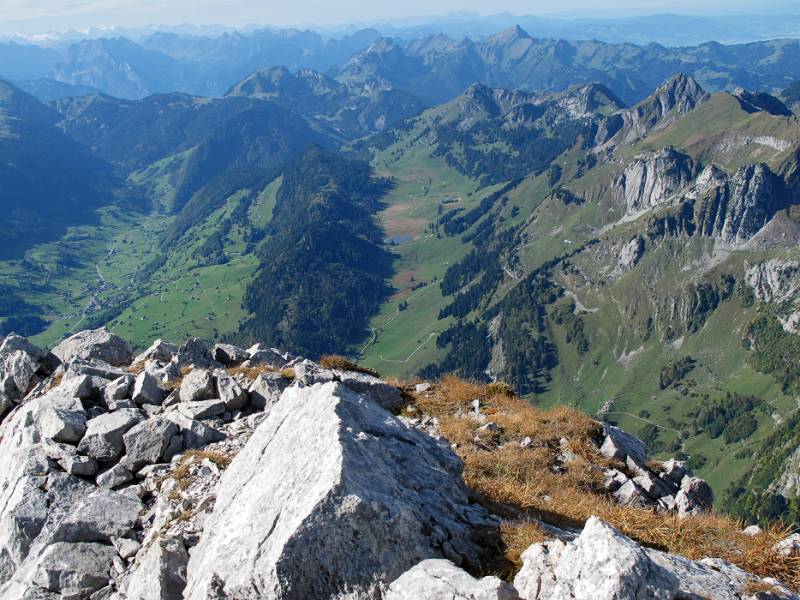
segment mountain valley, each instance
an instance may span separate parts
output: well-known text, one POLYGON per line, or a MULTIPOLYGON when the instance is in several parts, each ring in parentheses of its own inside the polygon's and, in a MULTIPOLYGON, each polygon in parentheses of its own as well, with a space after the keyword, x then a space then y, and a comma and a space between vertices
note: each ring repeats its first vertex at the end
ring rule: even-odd
POLYGON ((0 229, 6 242, 0 257, 0 335, 16 332, 47 348, 80 330, 106 326, 141 350, 157 338, 177 343, 193 336, 248 346, 258 341, 315 359, 329 353, 347 354, 387 377, 437 379, 450 373, 481 382, 503 381, 540 408, 569 405, 640 436, 656 458, 679 457, 714 487, 717 508, 754 522, 800 519, 797 455, 800 329, 800 133, 796 40, 679 48, 537 39, 516 27, 481 39, 434 36, 403 42, 370 29, 336 41, 265 33, 258 53, 251 37, 192 40, 165 34, 142 40, 81 42, 57 60, 44 50, 30 61, 50 59, 52 70, 0 85, 0 229), (109 68, 108 56, 135 68, 109 68))

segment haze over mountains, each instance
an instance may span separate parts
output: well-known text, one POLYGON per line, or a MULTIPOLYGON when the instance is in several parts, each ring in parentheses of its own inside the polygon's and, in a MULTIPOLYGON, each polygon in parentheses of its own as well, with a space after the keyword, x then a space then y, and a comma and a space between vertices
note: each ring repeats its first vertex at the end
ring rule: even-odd
POLYGON ((641 435, 658 455, 681 457, 716 488, 719 508, 762 522, 798 516, 797 417, 800 284, 798 198, 800 191, 800 40, 788 39, 675 47, 538 37, 518 25, 477 34, 467 18, 443 32, 364 30, 333 38, 309 31, 256 31, 207 36, 160 32, 32 46, 13 42, 0 45, 0 94, 0 334, 17 331, 47 346, 80 329, 104 325, 141 347, 158 337, 177 342, 189 337, 265 343, 315 358, 331 352, 352 354, 388 375, 437 377, 453 372, 472 379, 504 381, 538 405, 571 404, 641 435))
MULTIPOLYGON (((641 100, 655 85, 678 70, 691 74, 710 90, 729 89, 738 86, 776 91, 787 87, 797 76, 797 43, 792 40, 753 42, 724 46, 710 38, 697 47, 674 47, 657 45, 645 34, 638 47, 614 38, 540 28, 536 20, 527 19, 526 28, 503 17, 486 22, 490 30, 478 32, 450 27, 449 35, 440 29, 390 29, 391 37, 374 28, 328 37, 312 31, 263 29, 244 33, 233 32, 211 37, 157 31, 136 37, 95 37, 42 45, 0 43, 0 74, 45 100, 100 91, 119 98, 138 99, 154 93, 181 92, 199 95, 219 95, 256 70, 282 65, 290 70, 311 69, 333 75, 342 83, 367 82, 374 86, 390 85, 430 103, 445 101, 474 82, 532 90, 557 90, 571 84, 592 81, 617 84, 619 94, 629 102, 641 100)), ((680 17, 653 17, 660 30, 685 29, 680 17)), ((789 32, 777 30, 766 37, 777 39, 789 32)), ((672 46, 686 42, 671 40, 672 46)), ((789 16, 783 24, 795 21, 789 16)), ((624 21, 619 27, 630 28, 624 21)))

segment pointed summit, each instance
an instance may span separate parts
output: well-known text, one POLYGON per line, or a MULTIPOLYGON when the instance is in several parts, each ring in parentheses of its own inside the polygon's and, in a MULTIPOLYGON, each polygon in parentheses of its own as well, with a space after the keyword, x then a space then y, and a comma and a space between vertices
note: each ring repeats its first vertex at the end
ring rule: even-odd
POLYGON ((515 26, 488 37, 480 44, 480 50, 483 55, 490 60, 496 61, 511 60, 516 60, 523 56, 534 43, 533 38, 523 29, 518 25, 515 26))
POLYGON ((695 79, 683 73, 679 73, 671 77, 660 86, 656 90, 652 96, 642 102, 641 105, 650 104, 659 104, 662 115, 674 111, 680 114, 684 114, 693 110, 696 106, 709 98, 709 94, 705 92, 695 79))
POLYGON ((653 94, 623 114, 628 133, 625 140, 629 142, 647 135, 651 130, 664 128, 671 123, 678 117, 688 113, 710 98, 709 94, 702 89, 695 79, 680 72, 671 77, 656 89, 653 94))
POLYGON ((512 43, 520 39, 530 39, 530 35, 519 25, 515 25, 498 33, 491 38, 500 43, 512 43))

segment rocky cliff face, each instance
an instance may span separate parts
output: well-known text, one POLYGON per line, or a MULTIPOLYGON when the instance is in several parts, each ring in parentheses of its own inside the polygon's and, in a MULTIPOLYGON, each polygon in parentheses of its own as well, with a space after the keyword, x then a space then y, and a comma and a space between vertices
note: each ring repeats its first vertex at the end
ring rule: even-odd
POLYGON ((615 181, 614 185, 620 200, 625 205, 625 216, 629 217, 668 202, 672 196, 686 187, 694 177, 694 164, 691 158, 670 148, 666 148, 653 152, 639 155, 625 167, 623 174, 615 181))
POLYGON ((731 247, 771 247, 783 243, 782 237, 758 236, 779 212, 788 206, 782 180, 763 164, 747 164, 731 174, 711 164, 694 177, 694 165, 689 157, 667 148, 659 151, 638 156, 626 166, 623 174, 614 181, 614 189, 618 202, 624 205, 625 218, 637 217, 651 208, 665 207, 666 211, 651 217, 647 227, 650 238, 673 237, 679 235, 695 235, 714 239, 731 247))
POLYGON ((759 232, 784 205, 780 198, 780 184, 777 178, 766 165, 757 164, 740 167, 732 176, 718 181, 698 202, 695 207, 695 220, 702 235, 713 237, 732 245, 743 245, 759 232))
MULTIPOLYGON (((79 333, 47 354, 15 336, 4 339, 2 377, 13 380, 17 393, 6 399, 9 409, 0 427, 0 598, 37 600, 254 600, 264 598, 365 598, 395 600, 430 598, 514 599, 519 598, 697 598, 710 591, 715 598, 797 598, 777 581, 762 580, 719 560, 694 561, 643 548, 597 518, 589 520, 582 532, 547 526, 554 540, 529 547, 513 585, 484 575, 490 568, 492 547, 480 541, 502 524, 489 505, 479 503, 462 481, 462 462, 439 434, 436 419, 398 416, 409 395, 366 372, 330 368, 257 345, 247 350, 191 340, 179 348, 159 341, 134 359, 126 342, 103 330, 79 333), (755 596, 745 589, 751 584, 770 589, 755 596)), ((690 519, 710 508, 711 490, 676 461, 652 472, 644 443, 607 425, 596 440, 586 440, 619 469, 605 468, 606 488, 620 504, 646 505, 690 519)), ((538 440, 528 439, 506 443, 534 449, 538 440)), ((487 423, 478 430, 488 439, 498 430, 487 423)), ((565 446, 560 455, 564 464, 577 459, 565 446)), ((416 391, 426 394, 432 384, 419 384, 416 391)))

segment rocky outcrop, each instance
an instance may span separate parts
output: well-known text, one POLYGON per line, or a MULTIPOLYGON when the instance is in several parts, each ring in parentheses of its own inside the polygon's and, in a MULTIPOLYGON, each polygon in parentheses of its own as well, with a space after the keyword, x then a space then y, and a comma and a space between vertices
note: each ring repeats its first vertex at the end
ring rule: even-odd
POLYGON ((10 335, 0 340, 0 420, 34 388, 38 385, 57 368, 59 361, 54 355, 45 353, 23 338, 14 334, 10 335))
POLYGON ((745 266, 745 282, 752 290, 755 297, 761 302, 776 305, 779 318, 786 332, 795 333, 800 329, 800 274, 800 262, 780 259, 772 259, 765 262, 745 266))
POLYGON ((668 202, 672 196, 685 188, 695 176, 694 163, 691 158, 669 147, 657 151, 638 155, 625 168, 624 172, 614 183, 614 187, 621 203, 624 203, 624 215, 631 216, 668 202))
MULTIPOLYGON (((689 186, 674 198, 674 207, 661 211, 649 220, 647 227, 648 237, 655 240, 682 235, 689 236, 695 235, 715 239, 732 248, 770 247, 782 244, 781 239, 770 242, 761 238, 758 233, 765 231, 778 212, 787 207, 783 181, 764 164, 751 164, 740 167, 732 176, 713 164, 706 167, 689 186)), ((618 195, 622 198, 629 198, 635 202, 638 197, 639 185, 628 186, 624 176, 617 180, 618 195)), ((785 234, 789 234, 792 228, 777 226, 785 234)), ((635 161, 629 168, 636 167, 635 161)))
MULTIPOLYGON (((541 524, 556 539, 528 549, 515 587, 485 575, 495 547, 484 543, 502 522, 471 497, 461 478, 462 463, 445 440, 437 436, 437 420, 424 415, 396 416, 406 399, 398 389, 370 374, 330 369, 267 348, 209 347, 195 339, 178 348, 159 342, 128 365, 110 366, 107 335, 78 335, 80 351, 61 353, 70 360, 45 376, 47 355, 13 335, 1 345, 10 353, 25 352, 34 362, 33 387, 0 425, 0 598, 35 600, 252 600, 263 598, 327 598, 510 600, 518 598, 694 598, 707 589, 720 598, 744 598, 731 591, 757 579, 719 560, 695 562, 643 548, 597 520, 591 519, 580 535, 541 524), (242 361, 243 369, 222 368, 242 361), (589 588, 602 595, 584 596, 589 588)), ((590 436, 605 460, 609 498, 688 516, 708 509, 712 500, 708 486, 675 460, 656 467, 648 458, 643 442, 607 424, 590 436)), ((577 457, 564 439, 552 472, 562 474, 577 457)), ((495 445, 500 427, 488 418, 476 434, 481 444, 495 445)), ((793 554, 797 545, 791 538, 779 551, 793 554)), ((528 438, 514 442, 524 449, 538 443, 528 438)), ((415 386, 423 394, 435 393, 429 383, 415 386)), ((483 419, 480 403, 471 409, 483 419)))
POLYGON ((240 600, 264 597, 289 598, 329 597, 378 598, 389 583, 421 559, 445 557, 459 564, 479 565, 479 549, 471 540, 475 527, 491 524, 491 517, 481 508, 470 504, 460 479, 460 461, 447 446, 420 432, 408 428, 378 405, 335 381, 287 390, 225 474, 219 487, 215 510, 206 524, 206 532, 189 561, 187 600, 204 600, 215 587, 240 600))
POLYGON ((710 486, 703 480, 694 476, 681 461, 671 460, 660 464, 651 462, 648 458, 646 445, 637 438, 616 427, 604 424, 603 431, 604 437, 599 449, 601 454, 611 460, 616 462, 617 466, 604 469, 604 487, 620 504, 641 507, 652 507, 661 512, 677 513, 682 518, 707 512, 712 508, 714 497, 710 486))
MULTIPOLYGON (((514 584, 521 597, 527 600, 666 600, 696 598, 713 598, 717 600, 739 600, 752 597, 746 590, 749 584, 756 584, 760 580, 723 561, 708 559, 692 561, 642 547, 596 517, 591 517, 576 539, 570 542, 556 540, 531 546, 522 555, 523 566, 515 578, 514 584)), ((798 598, 787 589, 769 580, 762 585, 773 592, 761 592, 757 597, 767 599, 798 598)))
POLYGON ((68 338, 53 348, 52 353, 64 363, 70 363, 76 359, 100 361, 115 366, 129 366, 133 357, 131 349, 127 341, 101 327, 101 329, 79 332, 68 338))
POLYGON ((774 116, 779 116, 790 117, 793 113, 780 99, 765 92, 751 92, 739 87, 732 92, 732 96, 736 98, 743 110, 749 113, 764 112, 774 116))
POLYGON ((703 186, 696 194, 698 198, 694 207, 694 219, 698 234, 707 237, 712 237, 731 245, 740 246, 744 245, 764 227, 777 211, 785 207, 780 192, 781 183, 765 164, 752 164, 741 167, 730 178, 717 171, 704 177, 701 182, 703 186))
POLYGON ((632 269, 638 263, 645 251, 645 244, 644 239, 640 236, 636 236, 629 241, 622 249, 619 255, 618 266, 619 271, 626 272, 632 269))

